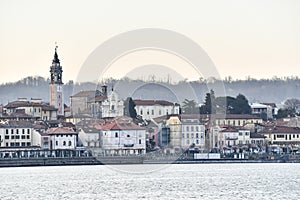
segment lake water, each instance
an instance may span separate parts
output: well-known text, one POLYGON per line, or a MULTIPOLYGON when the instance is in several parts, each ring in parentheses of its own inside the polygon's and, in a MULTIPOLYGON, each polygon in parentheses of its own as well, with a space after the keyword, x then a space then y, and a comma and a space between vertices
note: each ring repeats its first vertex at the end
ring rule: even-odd
POLYGON ((163 165, 134 165, 112 166, 66 166, 44 167, 2 168, 0 168, 0 199, 113 199, 300 199, 300 164, 281 164, 185 164, 163 165))

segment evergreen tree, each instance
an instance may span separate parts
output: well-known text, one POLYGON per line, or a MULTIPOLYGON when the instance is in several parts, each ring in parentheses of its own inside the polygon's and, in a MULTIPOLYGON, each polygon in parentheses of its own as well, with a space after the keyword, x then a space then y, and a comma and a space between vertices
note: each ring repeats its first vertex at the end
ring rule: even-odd
POLYGON ((199 109, 197 106, 196 102, 194 100, 190 100, 186 99, 183 102, 182 108, 182 112, 185 114, 194 114, 198 113, 199 109))
POLYGON ((137 118, 137 114, 135 108, 136 105, 135 104, 131 97, 127 97, 127 98, 124 103, 125 108, 124 113, 124 115, 132 118, 137 118))

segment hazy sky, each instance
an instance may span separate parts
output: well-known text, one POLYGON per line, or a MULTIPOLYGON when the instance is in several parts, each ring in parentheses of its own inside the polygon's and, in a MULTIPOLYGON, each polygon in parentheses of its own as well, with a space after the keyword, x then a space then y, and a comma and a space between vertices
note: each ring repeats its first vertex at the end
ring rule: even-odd
MULTIPOLYGON (((172 30, 187 36, 199 44, 207 53, 216 65, 221 77, 230 76, 241 79, 250 76, 256 78, 269 78, 275 76, 300 76, 300 1, 294 0, 269 1, 257 0, 243 1, 239 0, 231 1, 192 1, 156 0, 146 1, 138 0, 116 1, 112 0, 106 1, 89 1, 29 0, 0 0, 0 83, 15 81, 30 75, 37 75, 49 78, 49 67, 53 57, 55 42, 59 45, 58 53, 64 70, 63 77, 64 81, 76 80, 79 69, 92 51, 103 42, 114 36, 127 31, 142 28, 160 28, 172 30)), ((139 57, 129 55, 125 65, 129 65, 128 58, 135 66, 142 66, 150 64, 161 65, 160 60, 154 55, 147 63, 139 57)), ((172 65, 172 59, 167 56, 163 60, 171 60, 168 65, 172 65)), ((184 76, 194 76, 188 73, 184 76)))

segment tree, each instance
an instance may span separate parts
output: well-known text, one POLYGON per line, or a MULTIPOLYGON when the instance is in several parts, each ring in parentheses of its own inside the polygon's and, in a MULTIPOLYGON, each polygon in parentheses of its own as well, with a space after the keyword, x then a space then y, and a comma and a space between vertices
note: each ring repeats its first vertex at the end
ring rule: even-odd
POLYGON ((296 108, 299 104, 300 106, 300 100, 295 98, 291 98, 293 99, 287 99, 284 103, 284 105, 285 109, 290 110, 295 113, 296 112, 296 108))
POLYGON ((182 112, 185 114, 193 114, 198 113, 198 109, 199 110, 195 101, 194 100, 190 100, 186 99, 183 101, 182 112))
POLYGON ((206 93, 205 101, 203 106, 201 106, 200 111, 201 114, 215 114, 216 112, 216 108, 215 95, 213 90, 211 90, 210 93, 206 93))
POLYGON ((294 111, 290 109, 279 109, 277 114, 277 118, 282 118, 289 117, 290 115, 290 117, 294 116, 294 111))
POLYGON ((230 96, 222 97, 217 97, 215 101, 216 105, 218 105, 218 111, 222 113, 233 114, 251 114, 251 108, 249 105, 248 101, 244 95, 240 94, 235 98, 230 96))
POLYGON ((251 107, 250 107, 247 99, 244 95, 240 94, 236 97, 236 98, 233 104, 234 110, 233 108, 232 114, 251 114, 251 107))
POLYGON ((137 118, 137 114, 135 108, 136 105, 135 104, 131 97, 127 97, 127 98, 124 103, 125 106, 124 115, 132 118, 137 118))

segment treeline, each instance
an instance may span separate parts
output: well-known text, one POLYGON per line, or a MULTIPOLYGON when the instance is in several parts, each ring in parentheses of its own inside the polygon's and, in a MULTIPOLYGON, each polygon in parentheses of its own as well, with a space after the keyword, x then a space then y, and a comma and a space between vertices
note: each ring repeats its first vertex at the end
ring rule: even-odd
MULTIPOLYGON (((279 77, 274 77, 271 79, 256 79, 249 77, 245 80, 234 80, 230 77, 226 77, 224 80, 220 80, 213 78, 204 79, 200 78, 196 81, 181 80, 176 83, 170 83, 170 81, 157 80, 152 76, 151 80, 133 80, 126 77, 120 80, 116 80, 111 78, 104 80, 100 83, 89 82, 83 83, 75 83, 72 81, 65 81, 64 90, 64 102, 69 105, 69 99, 71 95, 81 90, 91 90, 100 89, 100 84, 105 83, 110 88, 114 87, 115 91, 117 91, 121 98, 125 99, 129 96, 133 96, 133 98, 154 99, 162 99, 182 103, 186 99, 194 99, 198 105, 205 101, 205 95, 209 92, 208 85, 212 86, 220 84, 224 85, 226 96, 236 97, 238 94, 242 94, 247 98, 249 102, 273 102, 278 104, 283 102, 287 99, 292 98, 300 99, 300 79, 296 76, 277 78, 279 77), (191 96, 191 92, 186 89, 191 88, 194 90, 195 96, 191 96), (141 85, 147 85, 147 87, 141 87, 141 85)), ((10 101, 16 100, 18 97, 37 98, 43 98, 46 102, 49 98, 49 80, 38 76, 33 77, 28 77, 13 83, 0 84, 0 104, 5 104, 10 101)), ((216 90, 216 96, 220 96, 216 90)))

